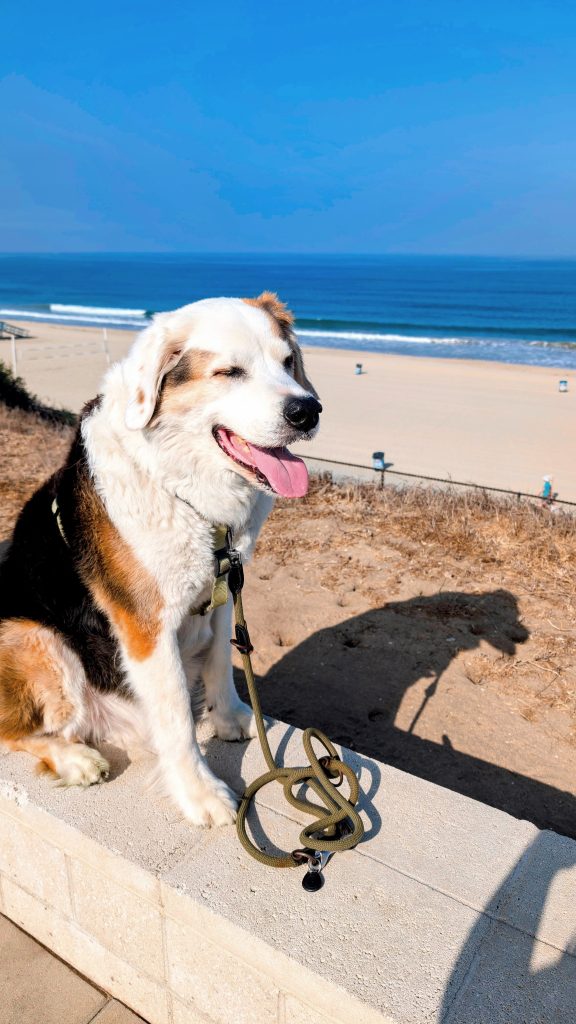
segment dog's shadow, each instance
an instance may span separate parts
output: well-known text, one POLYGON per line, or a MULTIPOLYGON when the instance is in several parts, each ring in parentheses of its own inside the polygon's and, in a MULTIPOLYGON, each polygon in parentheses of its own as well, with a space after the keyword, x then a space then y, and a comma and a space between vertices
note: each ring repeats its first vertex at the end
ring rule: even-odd
MULTIPOLYGON (((482 641, 504 656, 513 656, 530 634, 519 618, 518 604, 514 595, 502 589, 478 594, 454 591, 393 602, 315 633, 287 652, 258 683, 265 714, 303 728, 313 725, 325 731, 335 742, 361 750, 367 764, 370 757, 488 804, 539 826, 576 837, 576 799, 574 795, 453 748, 445 727, 441 744, 421 737, 413 731, 443 685, 443 675, 457 654, 477 651, 482 641), (395 722, 405 694, 412 687, 429 679, 403 728, 395 722)), ((239 691, 246 700, 246 692, 240 671, 235 674, 239 691)), ((459 701, 467 699, 460 691, 459 701)))

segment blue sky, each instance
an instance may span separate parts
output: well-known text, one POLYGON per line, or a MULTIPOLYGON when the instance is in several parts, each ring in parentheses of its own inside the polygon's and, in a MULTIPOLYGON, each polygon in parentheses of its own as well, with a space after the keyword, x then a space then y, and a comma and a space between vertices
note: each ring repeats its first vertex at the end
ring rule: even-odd
POLYGON ((198 2, 105 0, 92 4, 4 0, 0 15, 3 44, 0 78, 0 251, 159 251, 393 252, 576 255, 576 6, 563 0, 365 2, 198 2))

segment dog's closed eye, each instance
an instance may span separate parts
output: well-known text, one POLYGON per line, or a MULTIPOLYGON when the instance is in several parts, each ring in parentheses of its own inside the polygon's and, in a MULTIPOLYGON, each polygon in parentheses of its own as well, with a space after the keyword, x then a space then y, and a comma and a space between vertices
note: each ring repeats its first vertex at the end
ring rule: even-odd
POLYGON ((214 371, 212 376, 220 376, 232 378, 238 378, 246 376, 246 371, 242 368, 238 366, 231 366, 233 367, 222 368, 214 371))

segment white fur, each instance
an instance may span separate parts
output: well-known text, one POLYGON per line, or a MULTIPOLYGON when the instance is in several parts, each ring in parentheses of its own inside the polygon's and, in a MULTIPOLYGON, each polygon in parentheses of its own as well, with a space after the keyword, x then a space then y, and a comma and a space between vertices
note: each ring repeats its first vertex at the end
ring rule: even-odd
POLYGON ((187 819, 196 824, 226 824, 235 818, 236 796, 208 770, 196 740, 188 693, 201 674, 216 735, 227 740, 255 735, 251 712, 239 699, 233 685, 229 638, 231 634, 230 605, 204 617, 191 617, 188 611, 209 596, 213 573, 212 524, 225 523, 233 529, 235 544, 248 559, 273 499, 220 450, 211 432, 219 424, 263 447, 288 444, 299 436, 284 420, 282 410, 287 397, 308 395, 282 364, 291 351, 268 314, 235 298, 200 301, 173 313, 158 315, 150 327, 140 335, 126 359, 110 369, 105 380, 101 404, 84 420, 83 435, 96 485, 113 523, 155 580, 163 599, 162 630, 152 655, 139 662, 120 644, 128 681, 136 697, 133 713, 123 701, 92 695, 84 712, 87 733, 123 735, 131 731, 146 735, 157 756, 162 785, 187 819), (240 381, 218 380, 207 401, 193 402, 182 414, 161 416, 151 423, 163 374, 190 348, 213 353, 215 369, 238 365, 246 369, 246 377, 240 381))

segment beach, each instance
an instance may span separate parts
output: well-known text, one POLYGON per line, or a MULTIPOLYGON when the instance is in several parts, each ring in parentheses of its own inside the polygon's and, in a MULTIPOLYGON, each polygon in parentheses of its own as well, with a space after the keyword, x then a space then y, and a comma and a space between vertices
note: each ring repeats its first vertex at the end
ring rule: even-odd
MULTIPOLYGON (((534 493, 540 491, 543 475, 552 475, 554 490, 565 500, 576 501, 576 469, 572 445, 575 418, 576 382, 573 372, 556 367, 528 366, 476 360, 432 358, 303 346, 307 370, 320 395, 324 408, 321 430, 313 442, 294 446, 295 453, 368 465, 373 451, 384 450, 387 463, 396 471, 442 477, 494 487, 534 493), (569 382, 569 393, 559 393, 558 382, 565 376, 569 382), (354 373, 356 362, 364 364, 361 376, 354 373)), ((16 343, 17 372, 42 400, 76 411, 97 392, 107 365, 102 329, 13 321, 34 335, 16 343)), ((135 336, 131 331, 107 329, 107 349, 112 362, 124 356, 135 336)), ((0 358, 11 367, 10 342, 0 340, 0 358)))

